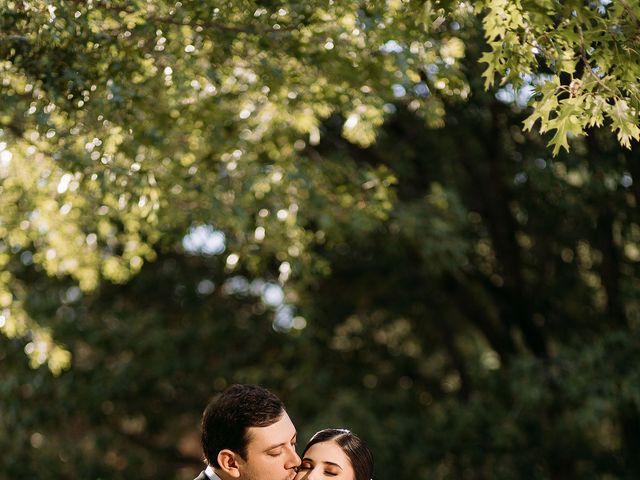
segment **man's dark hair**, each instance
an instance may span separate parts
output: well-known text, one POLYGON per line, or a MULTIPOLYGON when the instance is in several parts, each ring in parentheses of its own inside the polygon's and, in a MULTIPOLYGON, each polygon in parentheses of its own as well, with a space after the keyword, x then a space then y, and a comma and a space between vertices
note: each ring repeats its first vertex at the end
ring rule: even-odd
POLYGON ((325 429, 314 434, 305 448, 302 457, 312 445, 328 441, 332 441, 338 444, 349 459, 354 470, 355 476, 355 480, 372 480, 373 476, 374 461, 372 452, 364 442, 359 437, 349 430, 345 429, 325 429))
POLYGON ((246 448, 249 440, 248 433, 249 427, 264 427, 277 423, 284 411, 284 405, 278 397, 266 389, 256 385, 246 385, 238 384, 230 387, 207 405, 202 418, 202 445, 205 458, 208 464, 216 468, 220 467, 217 460, 218 454, 222 449, 229 449, 239 454, 242 458, 246 460, 246 448))

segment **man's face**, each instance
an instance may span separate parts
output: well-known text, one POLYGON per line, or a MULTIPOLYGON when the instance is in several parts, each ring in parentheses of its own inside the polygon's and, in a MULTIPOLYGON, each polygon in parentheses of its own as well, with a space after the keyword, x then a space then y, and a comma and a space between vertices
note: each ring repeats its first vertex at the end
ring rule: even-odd
POLYGON ((238 465, 241 480, 292 480, 296 474, 295 469, 300 463, 300 458, 295 451, 296 439, 296 429, 285 411, 277 422, 265 427, 251 427, 248 431, 248 442, 246 452, 246 460, 240 459, 238 465))

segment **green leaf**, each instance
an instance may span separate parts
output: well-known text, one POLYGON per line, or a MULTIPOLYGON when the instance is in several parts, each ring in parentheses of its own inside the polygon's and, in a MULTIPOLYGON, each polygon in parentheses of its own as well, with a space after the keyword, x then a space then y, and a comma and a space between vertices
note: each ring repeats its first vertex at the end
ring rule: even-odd
POLYGON ((540 87, 541 98, 533 103, 533 107, 534 109, 530 116, 525 119, 523 129, 526 131, 530 131, 537 120, 540 119, 541 123, 540 132, 543 133, 548 130, 548 124, 550 115, 558 109, 558 101, 556 93, 558 82, 557 78, 553 81, 547 82, 540 87))
POLYGON ((588 115, 587 126, 592 127, 596 126, 601 127, 603 123, 604 119, 604 114, 609 108, 609 106, 603 98, 599 96, 593 97, 588 97, 585 106, 588 115))
POLYGON ((580 116, 582 112, 581 98, 567 99, 561 102, 557 117, 549 121, 546 130, 556 130, 548 145, 553 147, 553 155, 556 156, 562 147, 568 152, 570 149, 568 139, 569 135, 579 136, 586 135, 583 129, 584 123, 580 116))
POLYGON ((612 121, 612 131, 617 131, 617 137, 620 144, 629 149, 631 148, 631 143, 630 141, 632 138, 637 141, 640 139, 640 130, 637 125, 637 112, 633 111, 625 100, 618 100, 608 112, 609 116, 612 121))
POLYGON ((484 88, 488 90, 494 83, 497 70, 496 71, 497 60, 495 54, 492 52, 484 52, 478 61, 480 63, 486 63, 487 66, 481 75, 485 80, 484 83, 484 88))

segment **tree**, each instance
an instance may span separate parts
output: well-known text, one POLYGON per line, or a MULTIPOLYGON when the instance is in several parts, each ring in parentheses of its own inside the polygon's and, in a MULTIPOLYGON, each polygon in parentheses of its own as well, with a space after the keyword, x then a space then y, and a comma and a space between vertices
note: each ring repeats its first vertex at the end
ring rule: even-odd
MULTIPOLYGON (((358 145, 370 145, 385 114, 385 104, 404 83, 419 87, 413 108, 436 124, 443 114, 441 97, 467 91, 457 64, 464 52, 463 43, 443 30, 427 43, 411 41, 424 35, 421 24, 406 24, 403 18, 414 18, 416 6, 398 4, 390 11, 374 4, 364 8, 305 2, 272 8, 240 2, 223 11, 207 4, 186 6, 179 3, 55 3, 50 5, 9 2, 3 18, 4 87, 1 99, 7 110, 3 117, 3 225, 7 249, 23 250, 34 243, 34 260, 52 275, 73 275, 85 291, 95 288, 100 277, 122 283, 156 255, 155 243, 194 224, 212 224, 242 238, 261 221, 256 215, 262 207, 287 210, 320 208, 335 184, 303 149, 319 142, 321 121, 334 114, 344 117, 343 136, 358 145), (429 80, 444 86, 432 95, 417 69, 427 63, 437 68, 429 80), (319 192, 319 197, 307 200, 308 191, 319 192)), ((364 200, 363 219, 381 217, 390 208, 387 173, 373 169, 340 172, 349 194, 364 200)), ((6 330, 14 333, 36 330, 22 312, 19 288, 8 273, 3 281, 2 306, 12 308, 6 330)), ((300 259, 309 239, 292 210, 285 234, 297 244, 300 259)), ((48 355, 54 369, 65 362, 66 356, 48 355)), ((46 331, 39 334, 45 344, 46 331)))
POLYGON ((607 120, 621 145, 631 149, 631 139, 639 140, 638 117, 640 97, 637 82, 640 55, 638 49, 637 29, 640 24, 640 5, 636 2, 617 2, 605 1, 588 3, 573 1, 566 2, 538 1, 509 2, 505 0, 478 3, 478 10, 487 9, 483 21, 486 40, 490 48, 480 60, 488 65, 483 75, 487 86, 492 86, 496 72, 504 83, 510 82, 516 86, 537 84, 538 97, 533 104, 533 112, 526 120, 525 127, 530 130, 537 120, 541 121, 540 132, 556 130, 549 143, 555 155, 563 148, 569 150, 568 138, 583 135, 592 127, 601 127, 607 120))

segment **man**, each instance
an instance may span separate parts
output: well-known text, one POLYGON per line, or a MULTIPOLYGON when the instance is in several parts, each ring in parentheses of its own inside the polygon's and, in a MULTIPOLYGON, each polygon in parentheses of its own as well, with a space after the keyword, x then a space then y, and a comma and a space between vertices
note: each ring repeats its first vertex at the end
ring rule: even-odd
POLYGON ((254 385, 233 385, 223 392, 220 396, 209 403, 204 412, 202 420, 202 446, 208 467, 194 480, 293 480, 300 458, 295 451, 296 439, 296 430, 279 398, 264 388, 254 385))

